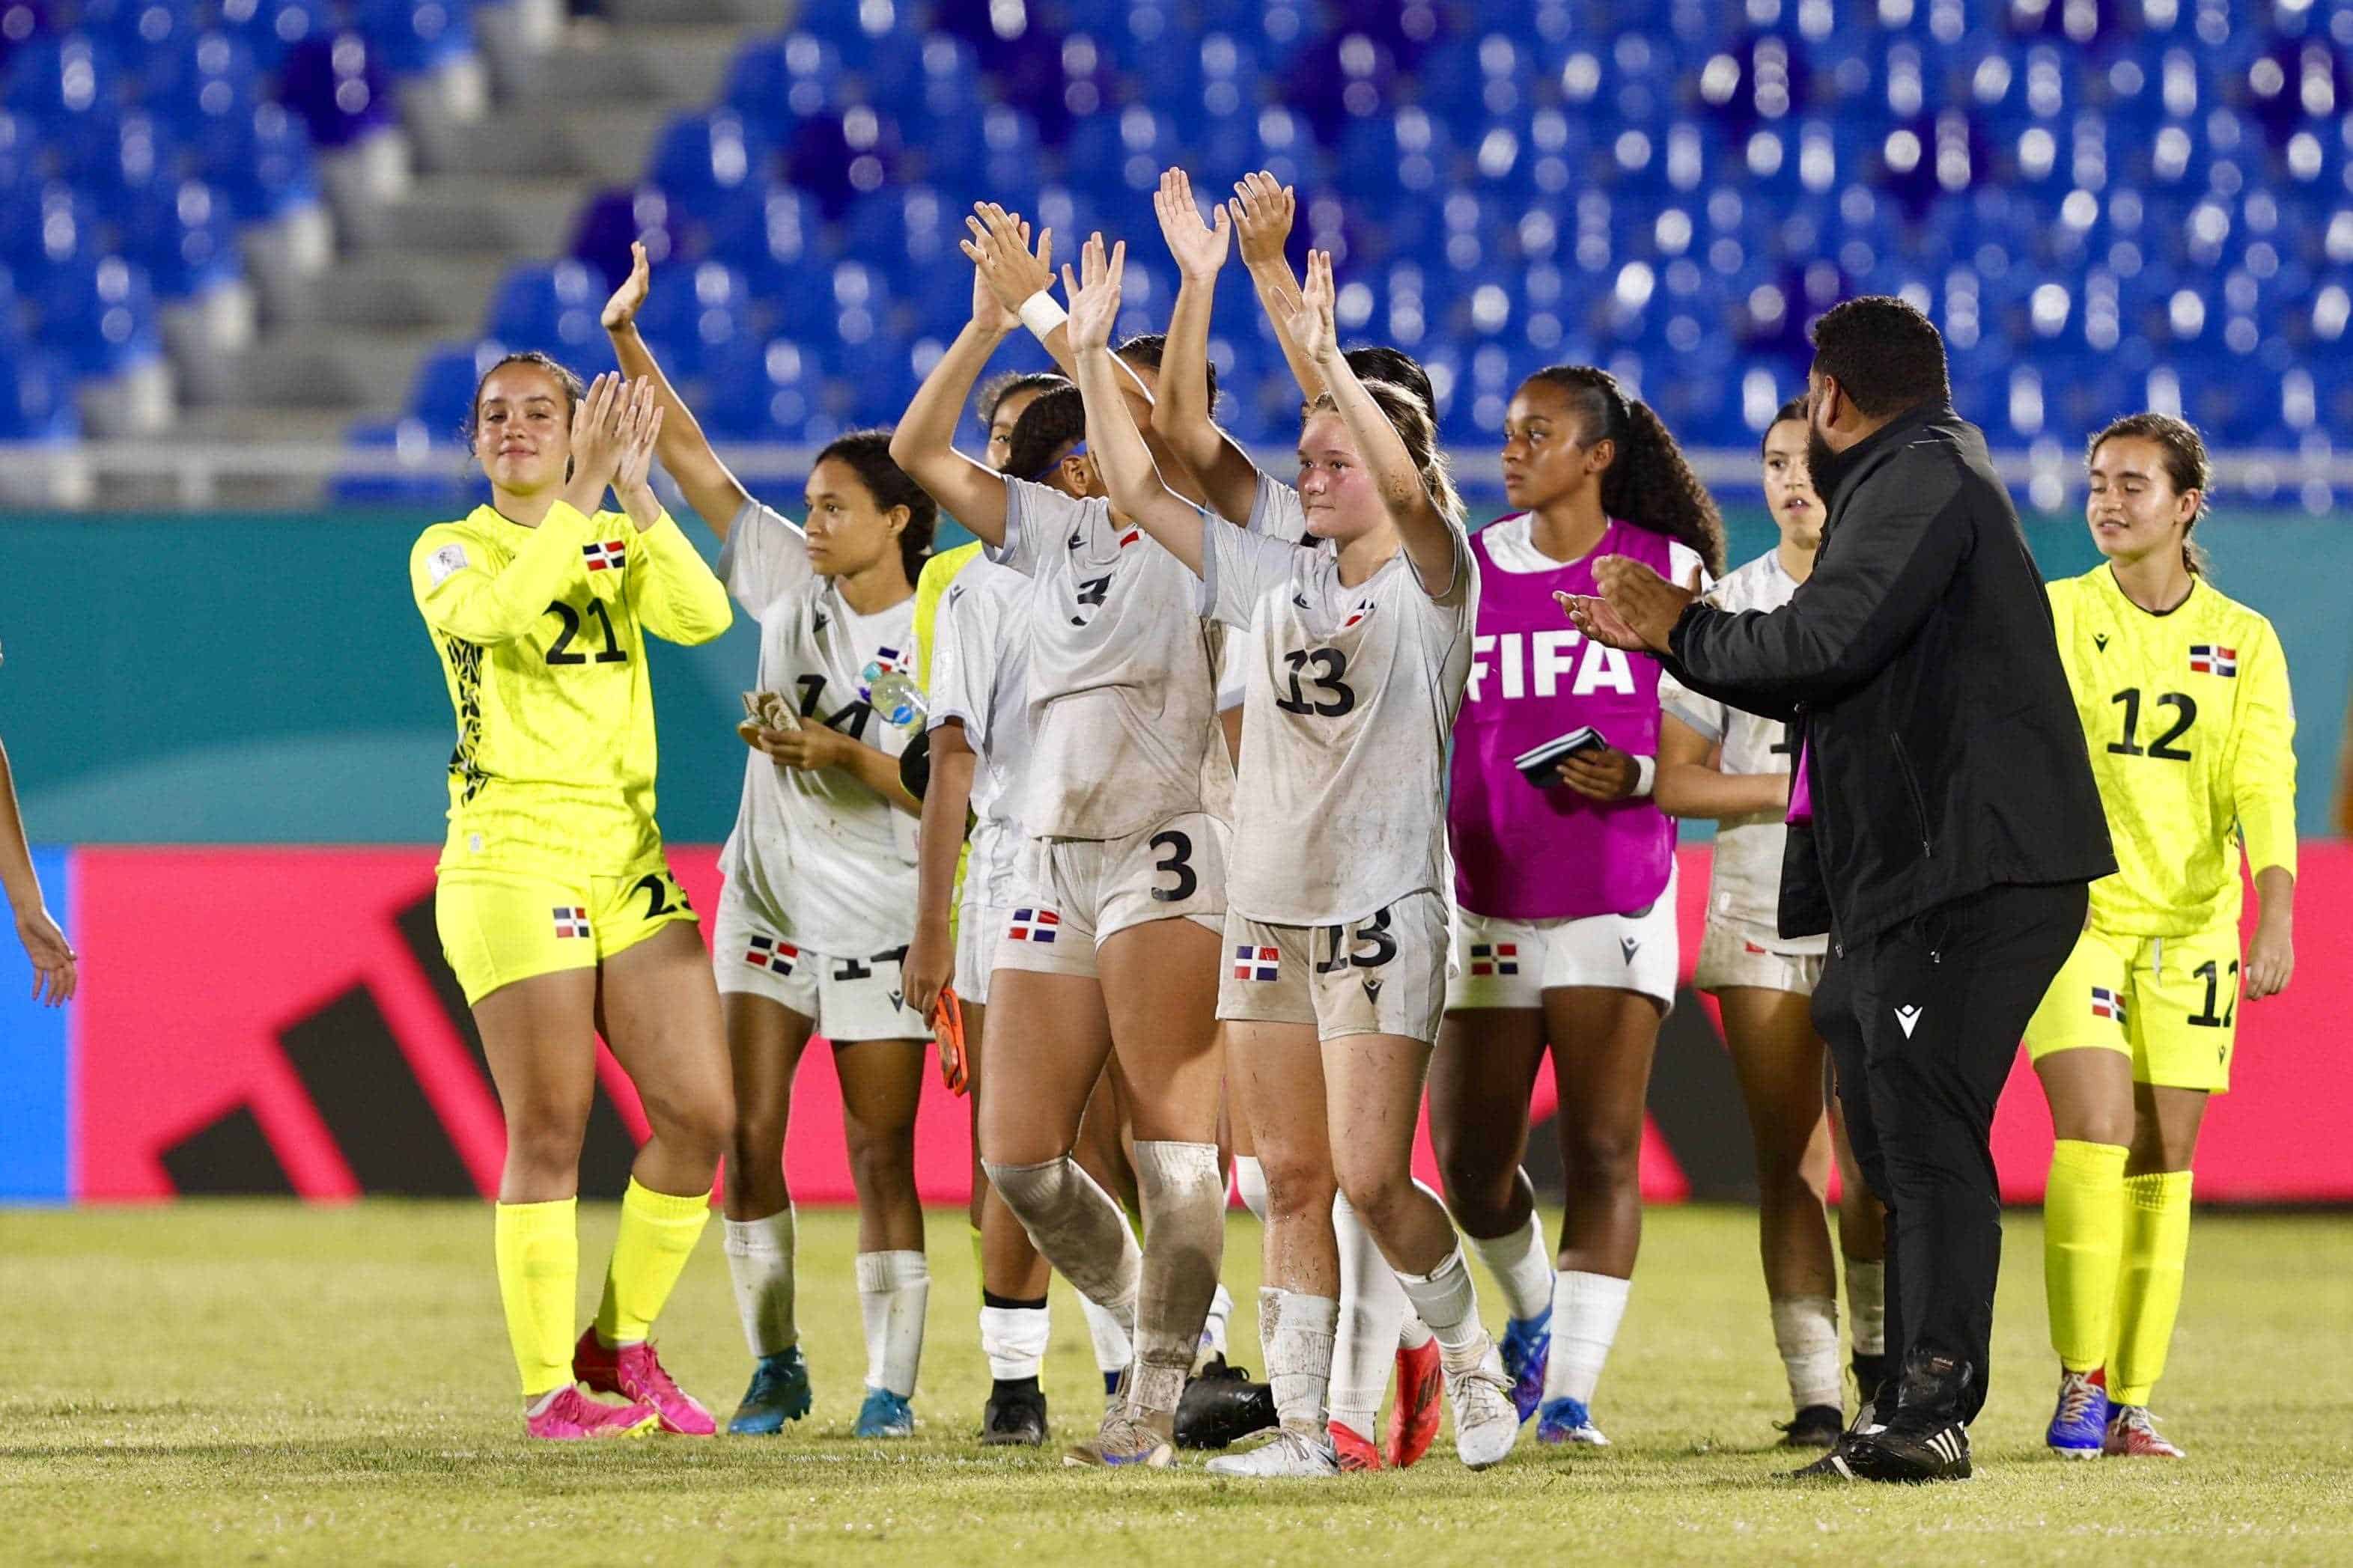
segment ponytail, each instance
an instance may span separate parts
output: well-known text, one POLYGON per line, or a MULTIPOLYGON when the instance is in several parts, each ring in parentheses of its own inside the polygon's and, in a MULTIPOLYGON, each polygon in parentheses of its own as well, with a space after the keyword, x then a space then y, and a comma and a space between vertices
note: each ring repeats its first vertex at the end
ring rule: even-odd
POLYGON ((1528 379, 1556 385, 1579 402, 1584 417, 1583 443, 1588 447, 1607 439, 1616 444, 1613 459, 1600 479, 1600 500, 1604 513, 1682 542, 1699 555, 1713 576, 1725 571, 1725 532, 1719 508, 1690 467, 1672 436, 1647 404, 1627 399, 1613 375, 1597 367, 1562 364, 1537 370, 1528 379))

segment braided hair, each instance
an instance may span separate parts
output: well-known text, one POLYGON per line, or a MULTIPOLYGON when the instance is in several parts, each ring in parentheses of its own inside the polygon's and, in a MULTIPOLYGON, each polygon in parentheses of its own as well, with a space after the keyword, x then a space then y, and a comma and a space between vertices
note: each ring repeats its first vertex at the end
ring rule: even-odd
POLYGON ((1671 434, 1646 403, 1627 399, 1613 375, 1595 366, 1560 364, 1539 369, 1527 379, 1556 387, 1572 397, 1584 422, 1583 443, 1588 448, 1606 439, 1616 444, 1612 461, 1600 479, 1603 512, 1687 545, 1701 557, 1712 576, 1725 571, 1725 536, 1718 506, 1692 470, 1671 434))

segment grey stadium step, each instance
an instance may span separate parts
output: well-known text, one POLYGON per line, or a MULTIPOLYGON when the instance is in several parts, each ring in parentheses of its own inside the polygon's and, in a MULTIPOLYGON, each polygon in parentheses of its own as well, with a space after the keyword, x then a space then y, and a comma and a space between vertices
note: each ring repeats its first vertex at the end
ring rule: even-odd
POLYGON ((658 100, 676 100, 675 107, 703 105, 715 100, 724 81, 727 67, 746 35, 739 24, 712 26, 613 28, 593 43, 566 41, 540 58, 528 90, 513 100, 520 106, 561 103, 582 109, 625 108, 658 100))
POLYGON ((484 308, 506 264, 498 255, 470 252, 420 253, 386 249, 347 256, 314 282, 303 325, 370 329, 429 329, 443 336, 469 334, 480 325, 484 308))
POLYGON ((502 108, 485 119, 480 128, 480 162, 494 164, 498 175, 511 178, 563 179, 585 195, 582 185, 630 184, 641 175, 657 133, 676 108, 669 104, 584 109, 568 102, 542 100, 502 108))
POLYGON ((795 0, 605 0, 604 14, 617 26, 702 23, 775 30, 784 27, 800 8, 795 0))
POLYGON ((385 228, 404 251, 491 252, 518 260, 559 252, 568 239, 587 193, 577 179, 509 178, 471 174, 446 174, 418 178, 408 195, 394 205, 385 228))
POLYGON ((437 330, 372 330, 320 325, 270 335, 239 356, 233 381, 235 395, 222 401, 251 406, 340 412, 345 419, 365 412, 396 409, 406 394, 420 359, 446 334, 437 330))

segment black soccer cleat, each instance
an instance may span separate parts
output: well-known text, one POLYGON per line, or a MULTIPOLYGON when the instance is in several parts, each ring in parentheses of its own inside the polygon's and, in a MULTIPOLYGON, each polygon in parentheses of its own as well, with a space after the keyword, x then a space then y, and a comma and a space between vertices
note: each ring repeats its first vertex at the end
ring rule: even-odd
POLYGON ((1968 1479, 1973 1473, 1967 1428, 1957 1420, 1905 1421, 1900 1415, 1896 1423, 1851 1443, 1848 1462, 1860 1479, 1890 1483, 1909 1484, 1968 1479))
POLYGON ((1042 1447, 1048 1436, 1047 1402, 1035 1378, 997 1382, 984 1408, 979 1441, 984 1446, 1014 1446, 1042 1447))
POLYGON ((1867 1403, 1860 1408, 1852 1425, 1833 1440, 1827 1454, 1795 1470, 1778 1472, 1776 1479, 1784 1480, 1844 1482, 1868 1479, 1854 1467, 1857 1446, 1880 1429, 1873 1405, 1867 1403))
POLYGON ((1816 1405, 1798 1409, 1790 1422, 1777 1425, 1784 1434, 1780 1446, 1793 1449, 1810 1448, 1829 1449, 1836 1447, 1844 1430, 1843 1417, 1839 1408, 1831 1405, 1816 1405))
POLYGON ((1270 1384, 1250 1382, 1245 1368, 1229 1365, 1221 1354, 1206 1361, 1200 1372, 1187 1382, 1176 1410, 1175 1433, 1178 1447, 1200 1449, 1220 1449, 1250 1434, 1274 1427, 1279 1424, 1270 1384))
POLYGON ((1852 1358, 1852 1368, 1861 1403, 1866 1406, 1873 1405, 1888 1372, 1888 1357, 1884 1352, 1874 1354, 1854 1352, 1852 1358))

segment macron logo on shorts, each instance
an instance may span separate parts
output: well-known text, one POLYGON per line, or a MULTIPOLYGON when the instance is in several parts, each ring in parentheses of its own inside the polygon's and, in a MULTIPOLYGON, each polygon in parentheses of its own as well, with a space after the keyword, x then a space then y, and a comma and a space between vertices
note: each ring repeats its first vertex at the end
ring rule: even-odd
POLYGON ((1496 975, 1516 975, 1518 972, 1516 943, 1473 943, 1470 950, 1470 972, 1474 978, 1496 975))
POLYGON ((1246 981, 1272 982, 1279 978, 1280 950, 1273 946, 1239 945, 1235 950, 1233 978, 1246 981))
POLYGON ((1008 940, 1045 943, 1050 943, 1056 940, 1060 923, 1060 914, 1052 910, 1022 908, 1015 910, 1008 931, 1008 940))
POLYGON ((560 939, 574 938, 586 938, 591 934, 587 911, 582 907, 555 907, 553 911, 555 936, 560 939))
POLYGON ((762 935, 752 935, 749 940, 745 961, 748 965, 787 976, 792 974, 799 955, 798 949, 794 945, 762 935))
POLYGON ((626 554, 626 542, 618 540, 586 543, 582 547, 586 568, 590 572, 622 569, 625 565, 626 554))
POLYGON ((2095 986, 2091 988, 2091 1012, 2093 1016, 2103 1019, 2113 1019, 2121 1025, 2126 1023, 2126 1005, 2124 997, 2109 988, 2095 986))

